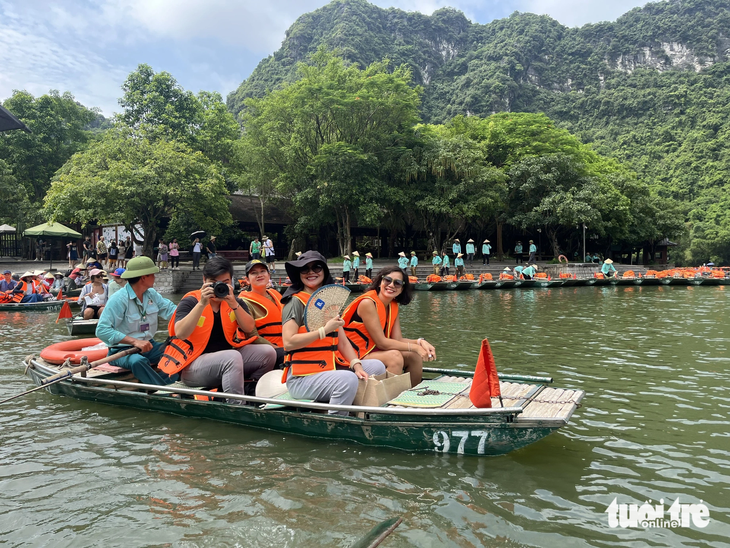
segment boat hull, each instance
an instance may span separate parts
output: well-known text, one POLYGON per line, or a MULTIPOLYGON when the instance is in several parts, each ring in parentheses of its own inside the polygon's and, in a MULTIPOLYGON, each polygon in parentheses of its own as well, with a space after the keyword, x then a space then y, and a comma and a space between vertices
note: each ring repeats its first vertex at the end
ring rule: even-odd
POLYGON ((58 309, 63 305, 63 301, 44 301, 46 302, 30 303, 6 303, 0 304, 0 311, 42 311, 58 309))
POLYGON ((417 291, 429 291, 432 284, 426 283, 415 283, 417 284, 413 284, 413 289, 417 291))
MULTIPOLYGON (((232 405, 220 402, 178 398, 160 392, 149 394, 144 391, 119 390, 110 385, 111 380, 101 379, 102 384, 88 384, 77 377, 48 386, 46 390, 50 393, 92 402, 128 407, 145 411, 161 412, 192 418, 212 420, 276 432, 313 438, 352 442, 366 446, 400 450, 410 452, 435 452, 477 456, 502 455, 531 444, 543 438, 567 423, 570 417, 558 420, 530 419, 521 420, 512 413, 471 415, 415 415, 388 413, 386 408, 379 408, 376 414, 365 413, 362 418, 314 413, 294 407, 267 409, 243 405, 232 405)), ((32 360, 26 372, 36 384, 57 371, 38 360, 32 360)))
POLYGON ((500 282, 491 280, 487 280, 477 284, 474 289, 482 290, 495 289, 500 287, 501 286, 500 282))
POLYGON ((467 290, 471 289, 475 286, 476 282, 472 281, 458 281, 456 282, 450 282, 448 289, 453 290, 461 291, 462 290, 467 290))

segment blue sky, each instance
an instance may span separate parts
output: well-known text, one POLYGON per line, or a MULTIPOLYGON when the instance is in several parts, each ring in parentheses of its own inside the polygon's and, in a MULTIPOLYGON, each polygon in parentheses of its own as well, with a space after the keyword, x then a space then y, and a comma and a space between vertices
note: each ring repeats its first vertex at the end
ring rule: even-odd
MULTIPOLYGON (((83 105, 100 108, 107 116, 120 109, 117 103, 125 77, 141 63, 148 63, 155 71, 169 71, 182 86, 196 93, 201 90, 217 91, 225 96, 248 77, 259 61, 279 48, 288 27, 301 15, 327 4, 326 0, 7 0, 0 0, 0 101, 7 99, 15 89, 25 90, 37 96, 54 89, 71 92, 83 105)), ((472 22, 484 23, 507 16, 515 11, 547 14, 569 27, 613 19, 645 2, 641 0, 436 0, 370 0, 376 5, 426 13, 447 6, 462 10, 472 22)))

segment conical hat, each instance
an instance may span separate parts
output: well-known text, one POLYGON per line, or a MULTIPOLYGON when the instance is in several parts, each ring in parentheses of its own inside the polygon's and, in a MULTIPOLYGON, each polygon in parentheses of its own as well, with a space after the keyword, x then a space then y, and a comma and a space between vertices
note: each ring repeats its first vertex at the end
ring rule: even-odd
POLYGON ((283 374, 281 370, 272 370, 263 375, 256 384, 255 394, 257 397, 272 398, 283 394, 287 391, 287 387, 285 383, 282 383, 283 374))
POLYGON ((401 252, 398 253, 398 256, 403 257, 405 257, 405 253, 401 251, 401 252))
POLYGON ((353 256, 355 256, 359 257, 359 253, 358 251, 354 251, 353 254, 353 256))

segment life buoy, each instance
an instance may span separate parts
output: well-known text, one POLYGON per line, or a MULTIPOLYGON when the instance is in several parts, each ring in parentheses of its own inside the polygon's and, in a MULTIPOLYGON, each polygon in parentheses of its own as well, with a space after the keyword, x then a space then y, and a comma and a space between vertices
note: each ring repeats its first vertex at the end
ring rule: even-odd
POLYGON ((70 359, 72 364, 79 364, 82 356, 87 356, 90 363, 108 356, 108 349, 104 348, 93 350, 82 351, 83 348, 95 346, 103 342, 97 338, 86 338, 84 339, 78 339, 57 343, 45 348, 40 354, 40 357, 49 363, 59 365, 64 363, 66 359, 70 359))
POLYGON ((563 259, 566 264, 569 262, 567 257, 564 255, 559 255, 558 259, 559 263, 563 263, 563 259))

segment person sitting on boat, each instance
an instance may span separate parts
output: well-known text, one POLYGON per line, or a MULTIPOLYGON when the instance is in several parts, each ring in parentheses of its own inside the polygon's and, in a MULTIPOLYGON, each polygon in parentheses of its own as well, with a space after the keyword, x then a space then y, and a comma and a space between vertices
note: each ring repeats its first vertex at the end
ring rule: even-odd
POLYGON ((107 285, 108 289, 108 294, 110 298, 111 296, 125 286, 127 282, 121 276, 125 271, 125 269, 120 267, 114 271, 108 274, 112 278, 107 285))
POLYGON ((86 266, 86 270, 88 271, 93 269, 97 269, 102 270, 103 268, 100 262, 99 262, 95 259, 92 258, 87 261, 86 266))
MULTIPOLYGON (((160 360, 160 369, 169 376, 180 373, 180 380, 188 386, 221 387, 224 392, 235 394, 253 394, 256 382, 266 373, 274 368, 276 361, 276 352, 272 346, 250 344, 256 341, 255 323, 245 302, 235 296, 233 285, 234 271, 231 262, 221 255, 208 260, 203 269, 203 284, 201 289, 187 293, 180 302, 176 311, 169 323, 169 333, 173 338, 160 360)), ((228 403, 240 404, 242 400, 229 400, 228 403)))
POLYGON ((360 257, 358 251, 353 251, 352 269, 353 273, 353 278, 356 283, 359 279, 359 273, 360 257))
POLYGON ((379 360, 385 364, 387 370, 395 374, 410 373, 411 385, 415 386, 421 382, 423 362, 436 360, 435 348, 423 338, 409 339, 403 337, 399 319, 399 307, 409 304, 412 298, 412 287, 407 276, 404 277, 402 271, 396 267, 392 266, 381 269, 366 293, 360 296, 348 306, 343 315, 345 333, 355 348, 360 358, 366 357, 379 360))
POLYGON ((447 276, 449 275, 450 265, 450 258, 448 254, 447 254, 445 250, 442 255, 442 266, 440 274, 442 277, 446 275, 447 276))
POLYGON ((398 255, 398 267, 405 271, 407 269, 409 262, 404 252, 400 251, 398 255))
POLYGON ((528 264, 522 271, 522 276, 523 276, 525 280, 530 280, 534 279, 534 277, 537 271, 537 265, 535 264, 528 264))
POLYGON ((439 256, 437 251, 435 249, 432 253, 433 257, 432 259, 433 273, 435 275, 439 275, 441 267, 442 261, 441 257, 439 256))
POLYGON ((282 312, 281 295, 277 290, 270 288, 271 281, 269 269, 265 262, 255 259, 246 264, 245 274, 250 290, 241 292, 238 297, 244 300, 255 323, 255 330, 259 338, 257 342, 272 345, 277 353, 276 365, 283 364, 284 354, 282 334, 282 312))
POLYGON ((454 262, 454 264, 457 270, 457 278, 459 278, 464 275, 465 271, 464 266, 463 254, 462 253, 458 253, 456 258, 454 262))
POLYGON ((3 274, 4 278, 0 282, 0 292, 5 292, 13 290, 17 283, 16 281, 12 279, 12 272, 9 270, 4 270, 3 274))
POLYGON ((343 265, 342 269, 343 273, 343 281, 348 284, 350 280, 350 272, 352 265, 349 255, 345 254, 344 257, 343 265))
POLYGON ((84 286, 77 301, 82 308, 83 319, 87 320, 99 318, 103 311, 108 299, 108 289, 107 285, 103 283, 103 270, 95 269, 90 271, 91 282, 84 286))
POLYGON ((368 252, 369 253, 366 253, 365 265, 366 269, 366 277, 371 278, 372 278, 373 262, 373 258, 372 253, 368 252))
POLYGON ((417 271, 418 259, 415 251, 411 251, 410 267, 411 275, 415 277, 417 271))
POLYGON ((616 270, 611 259, 606 259, 603 263, 600 271, 603 273, 606 278, 611 278, 616 276, 616 270))
POLYGON ((176 304, 161 296, 154 288, 155 275, 159 270, 149 257, 141 256, 130 260, 122 277, 127 280, 127 285, 112 296, 103 310, 96 329, 96 336, 109 346, 109 355, 116 353, 123 347, 135 346, 140 352, 116 360, 115 365, 131 370, 135 377, 142 383, 158 385, 166 385, 177 380, 177 375, 170 376, 151 367, 157 365, 165 348, 165 344, 152 340, 158 328, 158 318, 168 320, 175 314, 176 304))
POLYGON ((54 279, 50 289, 52 293, 56 294, 63 289, 64 285, 64 278, 63 273, 57 272, 53 275, 54 279))
MULTIPOLYGON (((285 263, 285 268, 292 282, 282 298, 284 305, 282 313, 282 337, 286 353, 284 377, 291 396, 298 399, 307 399, 338 405, 351 405, 357 393, 359 379, 366 379, 370 376, 385 373, 385 365, 379 360, 360 360, 343 331, 344 322, 340 316, 330 319, 323 328, 312 332, 307 331, 304 320, 304 314, 310 295, 324 285, 334 283, 324 257, 319 252, 309 250, 302 254, 297 260, 285 263), (337 350, 345 363, 339 364, 337 358, 337 350)), ((346 411, 332 410, 328 413, 347 415, 346 411)))
POLYGON ((13 301, 17 303, 29 303, 42 302, 43 298, 41 294, 38 293, 33 283, 33 272, 27 271, 20 278, 20 280, 12 290, 13 295, 12 296, 13 301))

